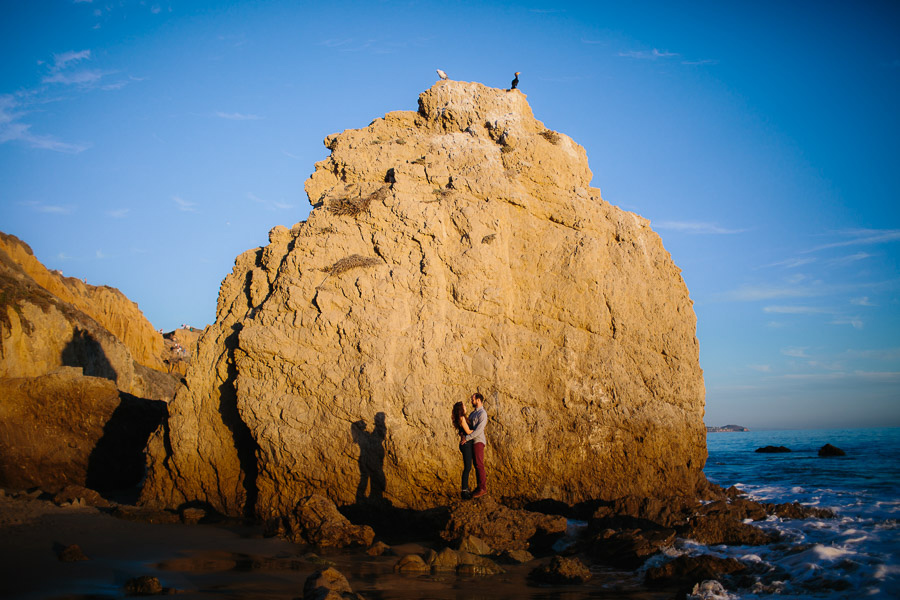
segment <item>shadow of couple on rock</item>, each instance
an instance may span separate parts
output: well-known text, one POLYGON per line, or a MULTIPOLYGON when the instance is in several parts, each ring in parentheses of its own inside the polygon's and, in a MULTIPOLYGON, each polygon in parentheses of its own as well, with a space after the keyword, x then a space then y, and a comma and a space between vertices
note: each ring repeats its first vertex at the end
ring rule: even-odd
POLYGON ((368 432, 368 426, 365 420, 358 420, 351 425, 351 437, 360 448, 358 463, 360 479, 356 492, 356 503, 382 504, 389 503, 384 497, 386 482, 384 470, 385 451, 384 446, 387 430, 385 421, 386 417, 384 412, 378 412, 374 418, 374 426, 372 431, 368 432))

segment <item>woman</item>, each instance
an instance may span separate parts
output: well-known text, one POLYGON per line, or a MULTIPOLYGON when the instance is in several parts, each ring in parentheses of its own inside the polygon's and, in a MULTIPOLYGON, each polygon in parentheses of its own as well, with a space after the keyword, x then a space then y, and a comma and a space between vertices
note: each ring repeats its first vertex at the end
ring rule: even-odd
MULTIPOLYGON (((470 440, 458 445, 463 456, 464 466, 462 477, 461 497, 468 500, 471 496, 468 485, 469 477, 473 464, 474 452, 474 440, 470 440)), ((452 415, 452 422, 460 437, 470 434, 472 430, 469 425, 463 402, 458 402, 453 406, 452 415)))

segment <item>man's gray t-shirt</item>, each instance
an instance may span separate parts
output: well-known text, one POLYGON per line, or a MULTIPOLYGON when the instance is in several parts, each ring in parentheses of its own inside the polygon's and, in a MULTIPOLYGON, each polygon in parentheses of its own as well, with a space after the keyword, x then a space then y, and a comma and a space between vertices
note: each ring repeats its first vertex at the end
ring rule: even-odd
POLYGON ((477 443, 486 444, 485 427, 488 420, 487 414, 483 407, 473 411, 468 417, 469 425, 473 429, 472 433, 466 436, 466 441, 473 440, 477 443))

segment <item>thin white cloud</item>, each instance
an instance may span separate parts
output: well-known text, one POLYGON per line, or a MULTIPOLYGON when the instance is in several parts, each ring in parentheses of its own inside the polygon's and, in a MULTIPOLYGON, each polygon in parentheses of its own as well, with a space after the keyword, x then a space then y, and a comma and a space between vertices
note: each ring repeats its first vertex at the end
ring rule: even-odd
POLYGON ((767 306, 762 309, 765 313, 787 314, 801 314, 805 315, 816 314, 830 314, 831 311, 818 307, 804 306, 767 306))
POLYGON ((286 151, 282 151, 284 152, 282 153, 290 158, 297 160, 302 160, 302 157, 295 155, 286 151))
POLYGON ((861 306, 873 307, 877 305, 870 301, 869 297, 863 296, 864 297, 852 298, 850 299, 850 303, 854 305, 861 306))
POLYGON ((215 114, 217 117, 229 120, 259 120, 263 118, 253 114, 233 113, 229 113, 218 111, 215 114))
POLYGON ((172 200, 176 203, 178 210, 185 212, 198 212, 196 203, 185 200, 178 196, 173 196, 172 200))
POLYGON ((294 208, 294 205, 281 201, 270 201, 259 197, 252 193, 247 192, 247 198, 258 204, 264 206, 270 210, 286 210, 294 208))
POLYGON ((95 255, 97 259, 103 259, 107 257, 100 249, 96 250, 95 255))
POLYGON ((60 70, 66 67, 69 63, 73 63, 88 59, 91 57, 91 50, 83 50, 81 51, 71 51, 53 55, 54 59, 54 64, 52 68, 54 70, 60 70))
POLYGON ((585 39, 581 39, 582 44, 595 45, 605 45, 609 43, 607 40, 597 40, 585 39))
POLYGON ((619 52, 617 56, 646 60, 655 60, 661 58, 670 58, 679 56, 679 54, 666 51, 661 51, 655 48, 650 51, 629 51, 619 52))
POLYGON ((817 261, 816 257, 806 257, 804 258, 793 258, 764 265, 764 267, 774 267, 795 268, 809 264, 817 261))
POLYGON ((711 65, 715 65, 719 64, 719 60, 715 59, 701 59, 697 60, 684 60, 681 64, 685 65, 698 66, 711 65))
POLYGON ((43 83, 59 83, 65 85, 74 85, 87 86, 96 83, 109 73, 93 69, 71 72, 59 72, 46 76, 42 80, 43 83))
POLYGON ((843 317, 837 317, 828 323, 830 324, 837 325, 850 325, 856 329, 861 329, 864 327, 864 323, 861 317, 857 316, 847 316, 843 317))
POLYGON ((781 350, 781 353, 786 356, 798 358, 809 358, 809 356, 806 352, 808 349, 808 347, 786 347, 781 350))
POLYGON ((738 234, 747 230, 742 229, 730 229, 721 227, 713 223, 703 222, 662 221, 653 223, 656 229, 677 231, 690 234, 738 234))
POLYGON ((24 143, 33 148, 42 149, 71 154, 77 154, 89 148, 90 144, 80 144, 65 142, 51 135, 32 134, 30 124, 13 121, 4 121, 0 114, 0 144, 12 141, 18 141, 24 143))
POLYGON ((814 252, 826 249, 859 245, 872 245, 900 241, 900 229, 881 230, 875 229, 851 229, 838 232, 838 235, 850 238, 841 241, 820 245, 804 252, 814 252))
POLYGON ((848 379, 857 379, 881 381, 896 381, 900 380, 900 372, 879 372, 857 370, 850 372, 843 372, 820 373, 786 374, 781 377, 785 379, 816 381, 814 380, 828 381, 848 379))
POLYGON ((749 368, 755 371, 766 373, 771 372, 771 365, 748 365, 748 369, 749 368))
POLYGON ((844 265, 849 264, 875 256, 875 255, 864 252, 859 252, 854 254, 846 256, 835 258, 828 261, 829 264, 834 265, 844 265))
POLYGON ((736 301, 753 301, 770 300, 780 298, 802 298, 818 296, 824 294, 823 290, 819 290, 808 287, 769 285, 764 284, 762 285, 746 285, 732 291, 721 294, 721 298, 725 300, 736 301))
POLYGON ((850 349, 845 352, 846 355, 852 358, 873 359, 883 361, 900 361, 900 347, 896 348, 892 348, 871 350, 860 350, 850 349))
POLYGON ((48 214, 71 214, 74 209, 70 206, 66 206, 50 204, 46 204, 42 202, 34 201, 20 202, 21 205, 29 207, 38 212, 48 214))
POLYGON ((125 208, 116 209, 105 212, 109 217, 120 219, 126 217, 130 210, 131 209, 125 208))

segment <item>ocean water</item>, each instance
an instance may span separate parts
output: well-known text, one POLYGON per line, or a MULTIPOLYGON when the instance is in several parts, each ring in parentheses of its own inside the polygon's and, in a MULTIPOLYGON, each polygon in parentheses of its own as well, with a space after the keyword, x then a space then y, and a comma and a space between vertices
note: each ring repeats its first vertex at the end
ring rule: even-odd
MULTIPOLYGON (((739 588, 697 595, 703 599, 746 598, 775 599, 801 598, 900 598, 900 428, 881 429, 760 431, 707 434, 709 456, 705 469, 708 479, 724 487, 735 485, 755 500, 767 502, 795 502, 833 510, 837 517, 828 519, 783 520, 774 516, 756 524, 767 530, 780 532, 783 541, 766 547, 704 547, 685 540, 669 551, 669 555, 703 553, 736 558, 752 564, 751 575, 739 588), (819 458, 816 452, 827 442, 847 452, 845 457, 819 458), (793 452, 781 454, 754 453, 756 449, 768 445, 789 447, 793 452)), ((657 557, 653 562, 662 562, 665 557, 657 557)))

